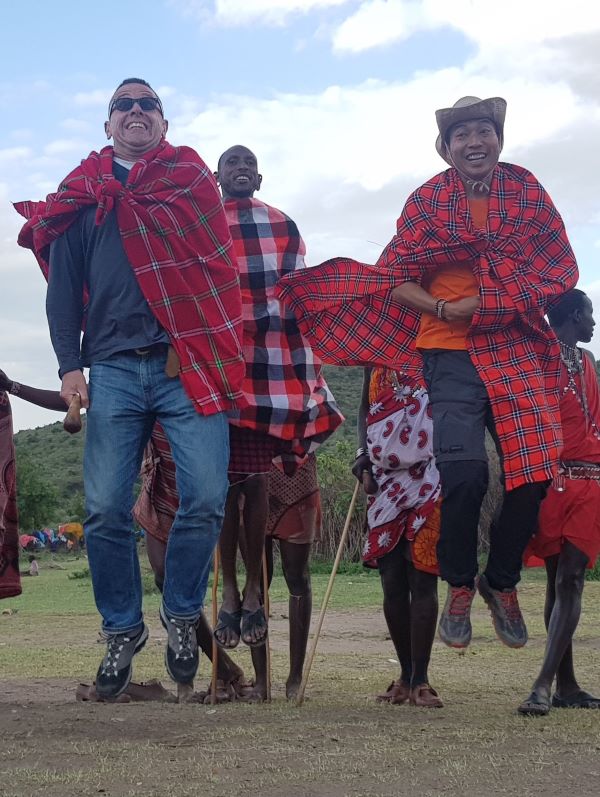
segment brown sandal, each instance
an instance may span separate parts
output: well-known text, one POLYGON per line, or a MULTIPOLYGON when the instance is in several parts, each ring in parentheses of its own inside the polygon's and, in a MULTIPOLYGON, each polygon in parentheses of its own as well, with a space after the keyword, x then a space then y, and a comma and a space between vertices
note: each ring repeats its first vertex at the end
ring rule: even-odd
POLYGON ((96 692, 94 684, 90 685, 80 683, 76 690, 76 700, 82 702, 102 702, 119 703, 142 702, 175 702, 176 698, 172 693, 165 689, 160 681, 156 680, 140 683, 130 682, 125 691, 116 698, 112 699, 101 698, 96 692))
POLYGON ((409 701, 410 693, 410 687, 399 680, 391 683, 385 693, 377 695, 375 699, 378 702, 387 702, 396 705, 401 705, 406 703, 409 701))
POLYGON ((436 708, 442 708, 444 704, 438 694, 429 684, 424 683, 410 689, 410 704, 417 707, 436 708))

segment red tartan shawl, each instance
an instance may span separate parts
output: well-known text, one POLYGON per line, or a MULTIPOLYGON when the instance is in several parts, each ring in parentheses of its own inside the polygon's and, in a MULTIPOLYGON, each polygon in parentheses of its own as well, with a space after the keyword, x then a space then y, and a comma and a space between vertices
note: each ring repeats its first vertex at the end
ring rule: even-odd
POLYGON ((397 223, 397 233, 373 267, 338 257, 304 273, 284 277, 278 286, 279 297, 293 309, 302 331, 323 361, 341 365, 384 365, 415 374, 421 367, 414 345, 420 314, 394 303, 389 293, 394 286, 410 280, 418 283, 439 266, 454 262, 470 261, 479 281, 481 304, 472 321, 467 340, 468 350, 489 394, 497 430, 502 446, 507 489, 553 477, 561 441, 558 395, 559 360, 557 342, 543 315, 552 300, 575 285, 579 271, 561 218, 548 195, 532 174, 520 167, 502 162, 496 167, 491 186, 486 230, 474 230, 462 181, 453 168, 434 177, 411 194, 397 223))
POLYGON ((0 599, 13 597, 21 594, 19 563, 19 546, 18 519, 15 478, 15 462, 11 408, 7 392, 0 391, 0 599))
POLYGON ((226 199, 224 205, 240 274, 243 314, 243 350, 246 367, 246 376, 243 385, 245 405, 230 414, 230 423, 258 431, 288 442, 288 448, 301 461, 329 437, 342 422, 343 417, 321 373, 321 362, 314 354, 291 312, 283 307, 275 295, 276 284, 284 275, 306 270, 304 259, 305 246, 294 221, 277 209, 256 199, 226 199))
POLYGON ((112 175, 113 147, 107 146, 99 153, 93 152, 65 178, 55 194, 50 194, 44 202, 24 202, 15 204, 15 208, 28 219, 19 236, 19 244, 34 251, 43 272, 47 278, 49 245, 74 222, 79 210, 97 204, 96 223, 100 224, 114 207, 125 252, 151 310, 168 335, 180 358, 182 382, 197 411, 206 415, 231 408, 239 398, 244 369, 241 347, 241 299, 236 265, 231 251, 231 238, 213 175, 195 151, 186 147, 174 147, 164 142, 134 163, 125 187, 112 175))

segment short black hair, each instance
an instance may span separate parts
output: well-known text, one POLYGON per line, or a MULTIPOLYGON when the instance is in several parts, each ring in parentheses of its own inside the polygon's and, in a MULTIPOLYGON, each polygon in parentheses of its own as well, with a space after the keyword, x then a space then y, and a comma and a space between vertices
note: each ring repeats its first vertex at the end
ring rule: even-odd
POLYGON ((585 301, 588 297, 582 290, 575 288, 563 294, 548 310, 547 314, 552 328, 560 327, 567 322, 575 310, 583 310, 585 301))
POLYGON ((154 91, 151 85, 146 81, 140 78, 132 77, 124 79, 116 88, 115 91, 116 91, 123 86, 129 84, 135 83, 144 85, 154 91))

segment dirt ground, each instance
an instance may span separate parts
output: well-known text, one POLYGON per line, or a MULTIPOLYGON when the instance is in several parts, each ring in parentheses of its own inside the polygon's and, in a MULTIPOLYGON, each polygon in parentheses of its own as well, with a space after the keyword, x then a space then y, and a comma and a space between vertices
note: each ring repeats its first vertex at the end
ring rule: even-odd
MULTIPOLYGON (((163 797, 259 795, 266 797, 391 797, 395 795, 521 795, 597 795, 600 791, 600 711, 554 710, 546 719, 519 718, 514 708, 526 694, 542 652, 543 634, 540 622, 532 623, 533 639, 523 651, 508 651, 496 641, 483 606, 476 606, 474 643, 464 656, 435 643, 431 679, 445 700, 445 709, 433 710, 376 704, 371 696, 387 686, 397 669, 380 610, 334 611, 328 612, 304 706, 299 708, 285 701, 287 623, 284 604, 274 604, 271 628, 274 682, 273 701, 268 705, 234 704, 219 706, 156 704, 103 705, 74 702, 75 678, 2 678, 0 700, 0 790, 1 797, 65 797, 89 795, 163 797)), ((585 615, 576 652, 582 684, 591 689, 599 681, 597 612, 600 585, 589 584, 587 599, 595 608, 585 615)), ((154 627, 140 675, 160 671, 164 634, 154 627)), ((55 644, 70 644, 75 633, 72 622, 54 625, 55 644)), ((541 611, 542 585, 524 588, 524 604, 541 611)), ((0 633, 6 641, 13 618, 3 617, 0 633)), ((15 635, 35 653, 33 637, 15 635)), ((86 646, 93 647, 93 625, 86 630, 86 646)), ((206 685, 208 668, 205 662, 198 685, 206 685)), ((239 661, 249 669, 245 654, 239 661)), ((91 650, 97 660, 101 648, 91 650)))

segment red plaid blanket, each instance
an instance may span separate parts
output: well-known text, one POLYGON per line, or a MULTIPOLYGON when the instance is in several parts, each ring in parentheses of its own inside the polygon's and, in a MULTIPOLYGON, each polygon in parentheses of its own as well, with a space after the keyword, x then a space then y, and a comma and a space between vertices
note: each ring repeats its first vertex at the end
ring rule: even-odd
POLYGON ((231 408, 239 397, 244 370, 241 348, 241 302, 236 265, 232 257, 231 240, 220 198, 211 172, 194 150, 186 147, 174 147, 165 142, 136 162, 124 187, 112 174, 113 148, 105 147, 100 153, 92 152, 61 184, 57 192, 48 196, 45 202, 24 202, 15 204, 15 208, 28 219, 19 236, 19 244, 33 250, 47 278, 49 245, 65 231, 82 208, 97 204, 96 223, 101 224, 106 214, 115 207, 124 248, 142 291, 152 311, 169 336, 180 358, 182 383, 198 411, 205 415, 231 408))
POLYGON ((15 460, 11 408, 7 392, 0 391, 0 599, 13 597, 21 594, 19 563, 19 535, 15 477, 15 460))
POLYGON ((420 314, 391 302, 390 292, 393 287, 408 280, 418 282, 439 265, 470 260, 480 283, 481 306, 473 319, 468 338, 468 349, 488 392, 503 452, 507 489, 512 489, 523 483, 551 478, 558 459, 561 437, 558 397, 559 358, 556 339, 543 317, 550 301, 575 285, 579 273, 561 218, 547 194, 532 174, 518 166, 502 163, 496 168, 490 192, 487 228, 483 232, 473 229, 463 185, 454 168, 441 173, 416 190, 407 201, 397 225, 397 233, 373 267, 343 258, 331 260, 314 269, 282 279, 277 294, 295 312, 300 328, 323 361, 343 365, 383 365, 414 373, 421 368, 413 346, 420 314))
POLYGON ((227 199, 224 204, 240 274, 243 314, 243 351, 247 369, 243 389, 246 405, 230 414, 230 421, 235 425, 250 428, 289 442, 291 451, 301 460, 329 436, 344 419, 321 374, 321 363, 300 331, 292 313, 283 309, 275 294, 275 287, 280 277, 306 269, 304 261, 305 247, 295 223, 280 211, 256 199, 227 199))

